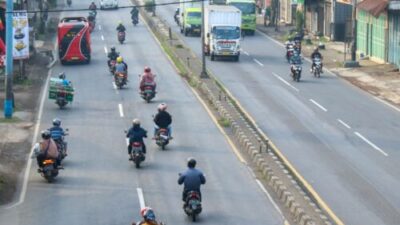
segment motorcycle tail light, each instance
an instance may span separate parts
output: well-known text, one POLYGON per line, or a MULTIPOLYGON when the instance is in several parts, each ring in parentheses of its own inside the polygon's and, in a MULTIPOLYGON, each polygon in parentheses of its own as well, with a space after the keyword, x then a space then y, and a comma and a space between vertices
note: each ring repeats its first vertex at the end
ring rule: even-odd
POLYGON ((43 162, 44 165, 50 164, 53 164, 54 163, 53 160, 49 159, 45 160, 43 162))

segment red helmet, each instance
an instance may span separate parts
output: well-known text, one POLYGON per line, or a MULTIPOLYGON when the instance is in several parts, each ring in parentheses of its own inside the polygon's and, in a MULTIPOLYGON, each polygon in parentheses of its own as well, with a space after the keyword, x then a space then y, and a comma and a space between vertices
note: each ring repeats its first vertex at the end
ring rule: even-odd
POLYGON ((144 72, 151 72, 151 71, 150 67, 146 66, 144 68, 144 72))

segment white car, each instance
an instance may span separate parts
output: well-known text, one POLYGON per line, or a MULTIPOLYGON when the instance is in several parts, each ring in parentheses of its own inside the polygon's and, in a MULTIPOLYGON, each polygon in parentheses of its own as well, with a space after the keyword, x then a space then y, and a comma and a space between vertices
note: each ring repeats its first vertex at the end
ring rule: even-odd
POLYGON ((118 7, 118 0, 100 0, 100 8, 101 10, 106 9, 117 9, 118 7))

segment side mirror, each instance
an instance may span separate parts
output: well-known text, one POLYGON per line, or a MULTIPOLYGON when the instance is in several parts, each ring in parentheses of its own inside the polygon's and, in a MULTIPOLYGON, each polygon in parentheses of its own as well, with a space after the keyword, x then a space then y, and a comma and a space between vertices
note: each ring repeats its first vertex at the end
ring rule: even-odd
POLYGON ((64 130, 68 132, 70 130, 67 128, 64 130))

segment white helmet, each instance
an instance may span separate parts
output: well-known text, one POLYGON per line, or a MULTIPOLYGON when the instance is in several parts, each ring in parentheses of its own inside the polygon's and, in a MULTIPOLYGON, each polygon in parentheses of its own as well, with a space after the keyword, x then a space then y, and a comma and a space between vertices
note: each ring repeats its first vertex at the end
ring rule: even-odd
POLYGON ((133 121, 133 125, 140 125, 140 120, 136 118, 134 119, 133 119, 132 123, 133 121))
POLYGON ((163 111, 165 111, 167 108, 167 104, 166 103, 162 103, 158 105, 158 110, 163 111))

